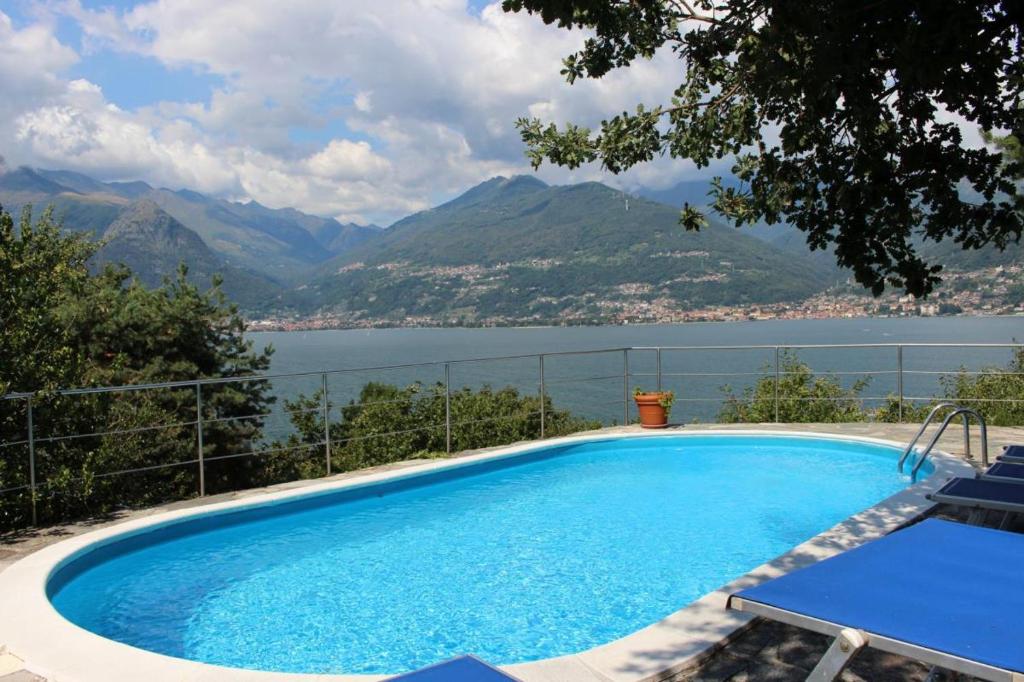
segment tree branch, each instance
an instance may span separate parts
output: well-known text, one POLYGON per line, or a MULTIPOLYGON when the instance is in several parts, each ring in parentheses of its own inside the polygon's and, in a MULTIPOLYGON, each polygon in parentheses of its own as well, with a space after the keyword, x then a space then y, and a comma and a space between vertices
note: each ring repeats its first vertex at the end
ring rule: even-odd
POLYGON ((670 4, 674 5, 683 15, 687 15, 682 18, 686 21, 690 19, 716 25, 720 23, 717 19, 711 16, 700 14, 685 0, 669 0, 670 4))
POLYGON ((656 114, 660 116, 673 113, 680 111, 685 111, 694 110, 702 107, 715 108, 719 107, 724 101, 732 97, 741 88, 741 84, 738 80, 726 91, 720 94, 719 96, 707 101, 684 105, 680 105, 656 110, 656 114))

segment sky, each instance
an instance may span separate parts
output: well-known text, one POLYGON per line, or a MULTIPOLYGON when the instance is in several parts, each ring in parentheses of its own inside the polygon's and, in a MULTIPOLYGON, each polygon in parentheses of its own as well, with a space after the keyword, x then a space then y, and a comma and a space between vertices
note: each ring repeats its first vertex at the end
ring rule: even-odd
MULTIPOLYGON (((7 165, 76 170, 105 181, 142 179, 156 186, 191 189, 234 200, 254 200, 274 208, 288 206, 345 221, 385 223, 441 202, 492 176, 531 172, 514 122, 520 115, 591 124, 641 103, 651 105, 666 101, 682 76, 679 63, 668 52, 597 81, 568 85, 559 73, 562 58, 581 46, 586 34, 545 26, 537 16, 504 14, 498 2, 467 0, 0 0, 0 152, 7 165)), ((660 159, 615 177, 591 166, 572 172, 545 164, 538 176, 557 184, 597 179, 631 191, 641 186, 657 189, 712 173, 680 160, 660 159)))

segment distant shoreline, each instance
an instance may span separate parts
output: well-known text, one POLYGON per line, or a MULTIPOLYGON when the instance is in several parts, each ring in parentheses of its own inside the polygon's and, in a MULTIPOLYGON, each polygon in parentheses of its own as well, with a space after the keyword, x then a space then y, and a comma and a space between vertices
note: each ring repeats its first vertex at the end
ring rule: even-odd
POLYGON ((715 324, 745 322, 758 322, 803 321, 832 319, 839 320, 921 319, 992 318, 1024 318, 1024 312, 1008 313, 982 313, 938 315, 871 315, 851 316, 759 317, 720 319, 692 319, 659 321, 589 322, 554 324, 517 324, 513 322, 498 324, 407 324, 385 321, 364 325, 325 325, 316 320, 298 320, 286 324, 253 326, 248 324, 245 332, 298 332, 321 331, 366 331, 396 329, 424 330, 431 329, 550 329, 573 328, 628 327, 649 327, 691 324, 715 324))

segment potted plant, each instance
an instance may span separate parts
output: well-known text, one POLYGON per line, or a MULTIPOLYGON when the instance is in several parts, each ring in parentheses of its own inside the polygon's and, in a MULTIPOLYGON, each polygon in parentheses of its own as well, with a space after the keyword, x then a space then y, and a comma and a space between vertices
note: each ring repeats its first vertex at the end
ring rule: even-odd
POLYGON ((674 392, 668 391, 646 392, 637 386, 634 391, 634 399, 637 405, 642 428, 665 428, 668 424, 668 420, 674 400, 674 392))

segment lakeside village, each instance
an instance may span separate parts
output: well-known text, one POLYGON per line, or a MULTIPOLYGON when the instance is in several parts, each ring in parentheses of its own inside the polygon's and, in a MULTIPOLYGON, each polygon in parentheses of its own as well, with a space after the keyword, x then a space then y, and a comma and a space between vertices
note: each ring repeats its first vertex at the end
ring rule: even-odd
POLYGON ((285 331, 405 327, 573 326, 595 324, 656 324, 704 321, 726 321, 874 317, 896 317, 966 315, 1024 315, 1024 265, 1016 264, 962 272, 950 271, 944 273, 944 281, 928 299, 920 300, 908 295, 886 294, 876 298, 866 293, 850 280, 799 302, 728 306, 724 305, 683 310, 675 300, 667 297, 652 298, 650 285, 628 284, 617 287, 615 299, 589 301, 585 309, 567 308, 558 318, 493 316, 476 319, 462 315, 448 317, 410 316, 400 319, 368 319, 352 313, 321 313, 307 317, 272 316, 249 321, 249 331, 285 331))

